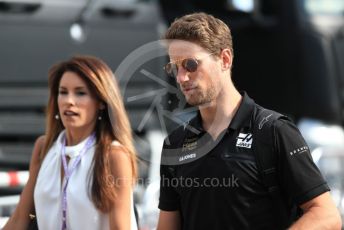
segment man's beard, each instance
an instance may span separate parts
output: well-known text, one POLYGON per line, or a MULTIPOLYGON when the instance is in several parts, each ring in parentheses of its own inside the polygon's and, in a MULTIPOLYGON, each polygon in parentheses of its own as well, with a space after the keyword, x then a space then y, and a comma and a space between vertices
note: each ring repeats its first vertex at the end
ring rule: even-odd
POLYGON ((206 105, 213 101, 216 97, 216 92, 215 88, 213 84, 211 84, 207 89, 206 91, 199 90, 199 92, 195 92, 194 94, 190 95, 190 97, 186 98, 187 102, 192 106, 199 106, 206 105))

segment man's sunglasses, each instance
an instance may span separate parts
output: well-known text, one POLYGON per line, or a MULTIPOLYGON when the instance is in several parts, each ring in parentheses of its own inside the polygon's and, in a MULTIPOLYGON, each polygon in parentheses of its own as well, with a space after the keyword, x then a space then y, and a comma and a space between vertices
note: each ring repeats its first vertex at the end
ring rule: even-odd
MULTIPOLYGON (((185 69, 186 71, 191 73, 196 71, 199 65, 201 60, 200 59, 192 58, 188 58, 174 62, 170 62, 165 65, 164 69, 168 76, 175 77, 177 76, 179 67, 177 66, 179 65, 185 69)), ((203 58, 207 57, 213 54, 213 53, 210 54, 204 57, 203 58)))

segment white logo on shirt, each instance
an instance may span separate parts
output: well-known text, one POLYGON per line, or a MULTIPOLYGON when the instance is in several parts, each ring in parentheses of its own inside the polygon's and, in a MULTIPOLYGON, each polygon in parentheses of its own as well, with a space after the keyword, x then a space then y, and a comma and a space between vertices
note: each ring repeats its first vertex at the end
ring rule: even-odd
POLYGON ((293 151, 290 152, 290 155, 293 156, 295 154, 299 154, 305 152, 307 152, 309 150, 308 146, 304 146, 299 148, 293 150, 293 151))
POLYGON ((252 142, 253 141, 252 134, 250 133, 244 134, 246 133, 239 133, 239 137, 238 135, 237 140, 236 146, 239 147, 247 148, 251 148, 252 142))
POLYGON ((189 154, 182 156, 179 158, 179 162, 189 159, 195 158, 196 156, 196 154, 194 153, 190 153, 192 154, 189 154))

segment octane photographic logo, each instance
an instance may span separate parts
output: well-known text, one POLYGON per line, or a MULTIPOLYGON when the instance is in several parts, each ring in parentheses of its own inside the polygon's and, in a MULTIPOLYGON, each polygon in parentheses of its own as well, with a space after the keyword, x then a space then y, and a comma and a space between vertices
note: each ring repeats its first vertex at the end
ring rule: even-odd
MULTIPOLYGON (((158 40, 144 45, 131 52, 121 63, 115 71, 115 75, 119 82, 124 102, 126 105, 129 117, 131 117, 131 122, 134 133, 150 132, 149 130, 156 129, 160 130, 165 139, 165 143, 167 147, 164 151, 159 162, 150 162, 152 159, 143 159, 153 164, 175 165, 187 163, 199 159, 211 151, 216 146, 218 142, 211 139, 209 135, 204 135, 200 138, 196 138, 186 139, 179 147, 172 147, 171 139, 168 135, 179 126, 183 126, 184 132, 188 131, 198 135, 200 132, 197 128, 192 126, 188 121, 197 114, 198 108, 187 104, 185 98, 174 79, 168 76, 164 71, 163 66, 169 61, 167 52, 166 43, 172 41, 158 40), (140 108, 140 112, 136 113, 133 111, 138 111, 140 108)), ((148 142, 137 134, 134 139, 138 142, 148 142)), ((216 139, 221 140, 222 136, 216 139)), ((212 124, 216 124, 216 120, 212 124)))

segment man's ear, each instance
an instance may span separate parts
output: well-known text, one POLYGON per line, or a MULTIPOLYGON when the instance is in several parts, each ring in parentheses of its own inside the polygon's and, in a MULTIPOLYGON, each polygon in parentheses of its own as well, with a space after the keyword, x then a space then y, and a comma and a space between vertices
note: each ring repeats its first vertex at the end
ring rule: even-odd
POLYGON ((230 50, 231 49, 223 49, 221 52, 222 68, 224 70, 226 70, 231 69, 232 65, 232 61, 233 59, 232 54, 230 50))

